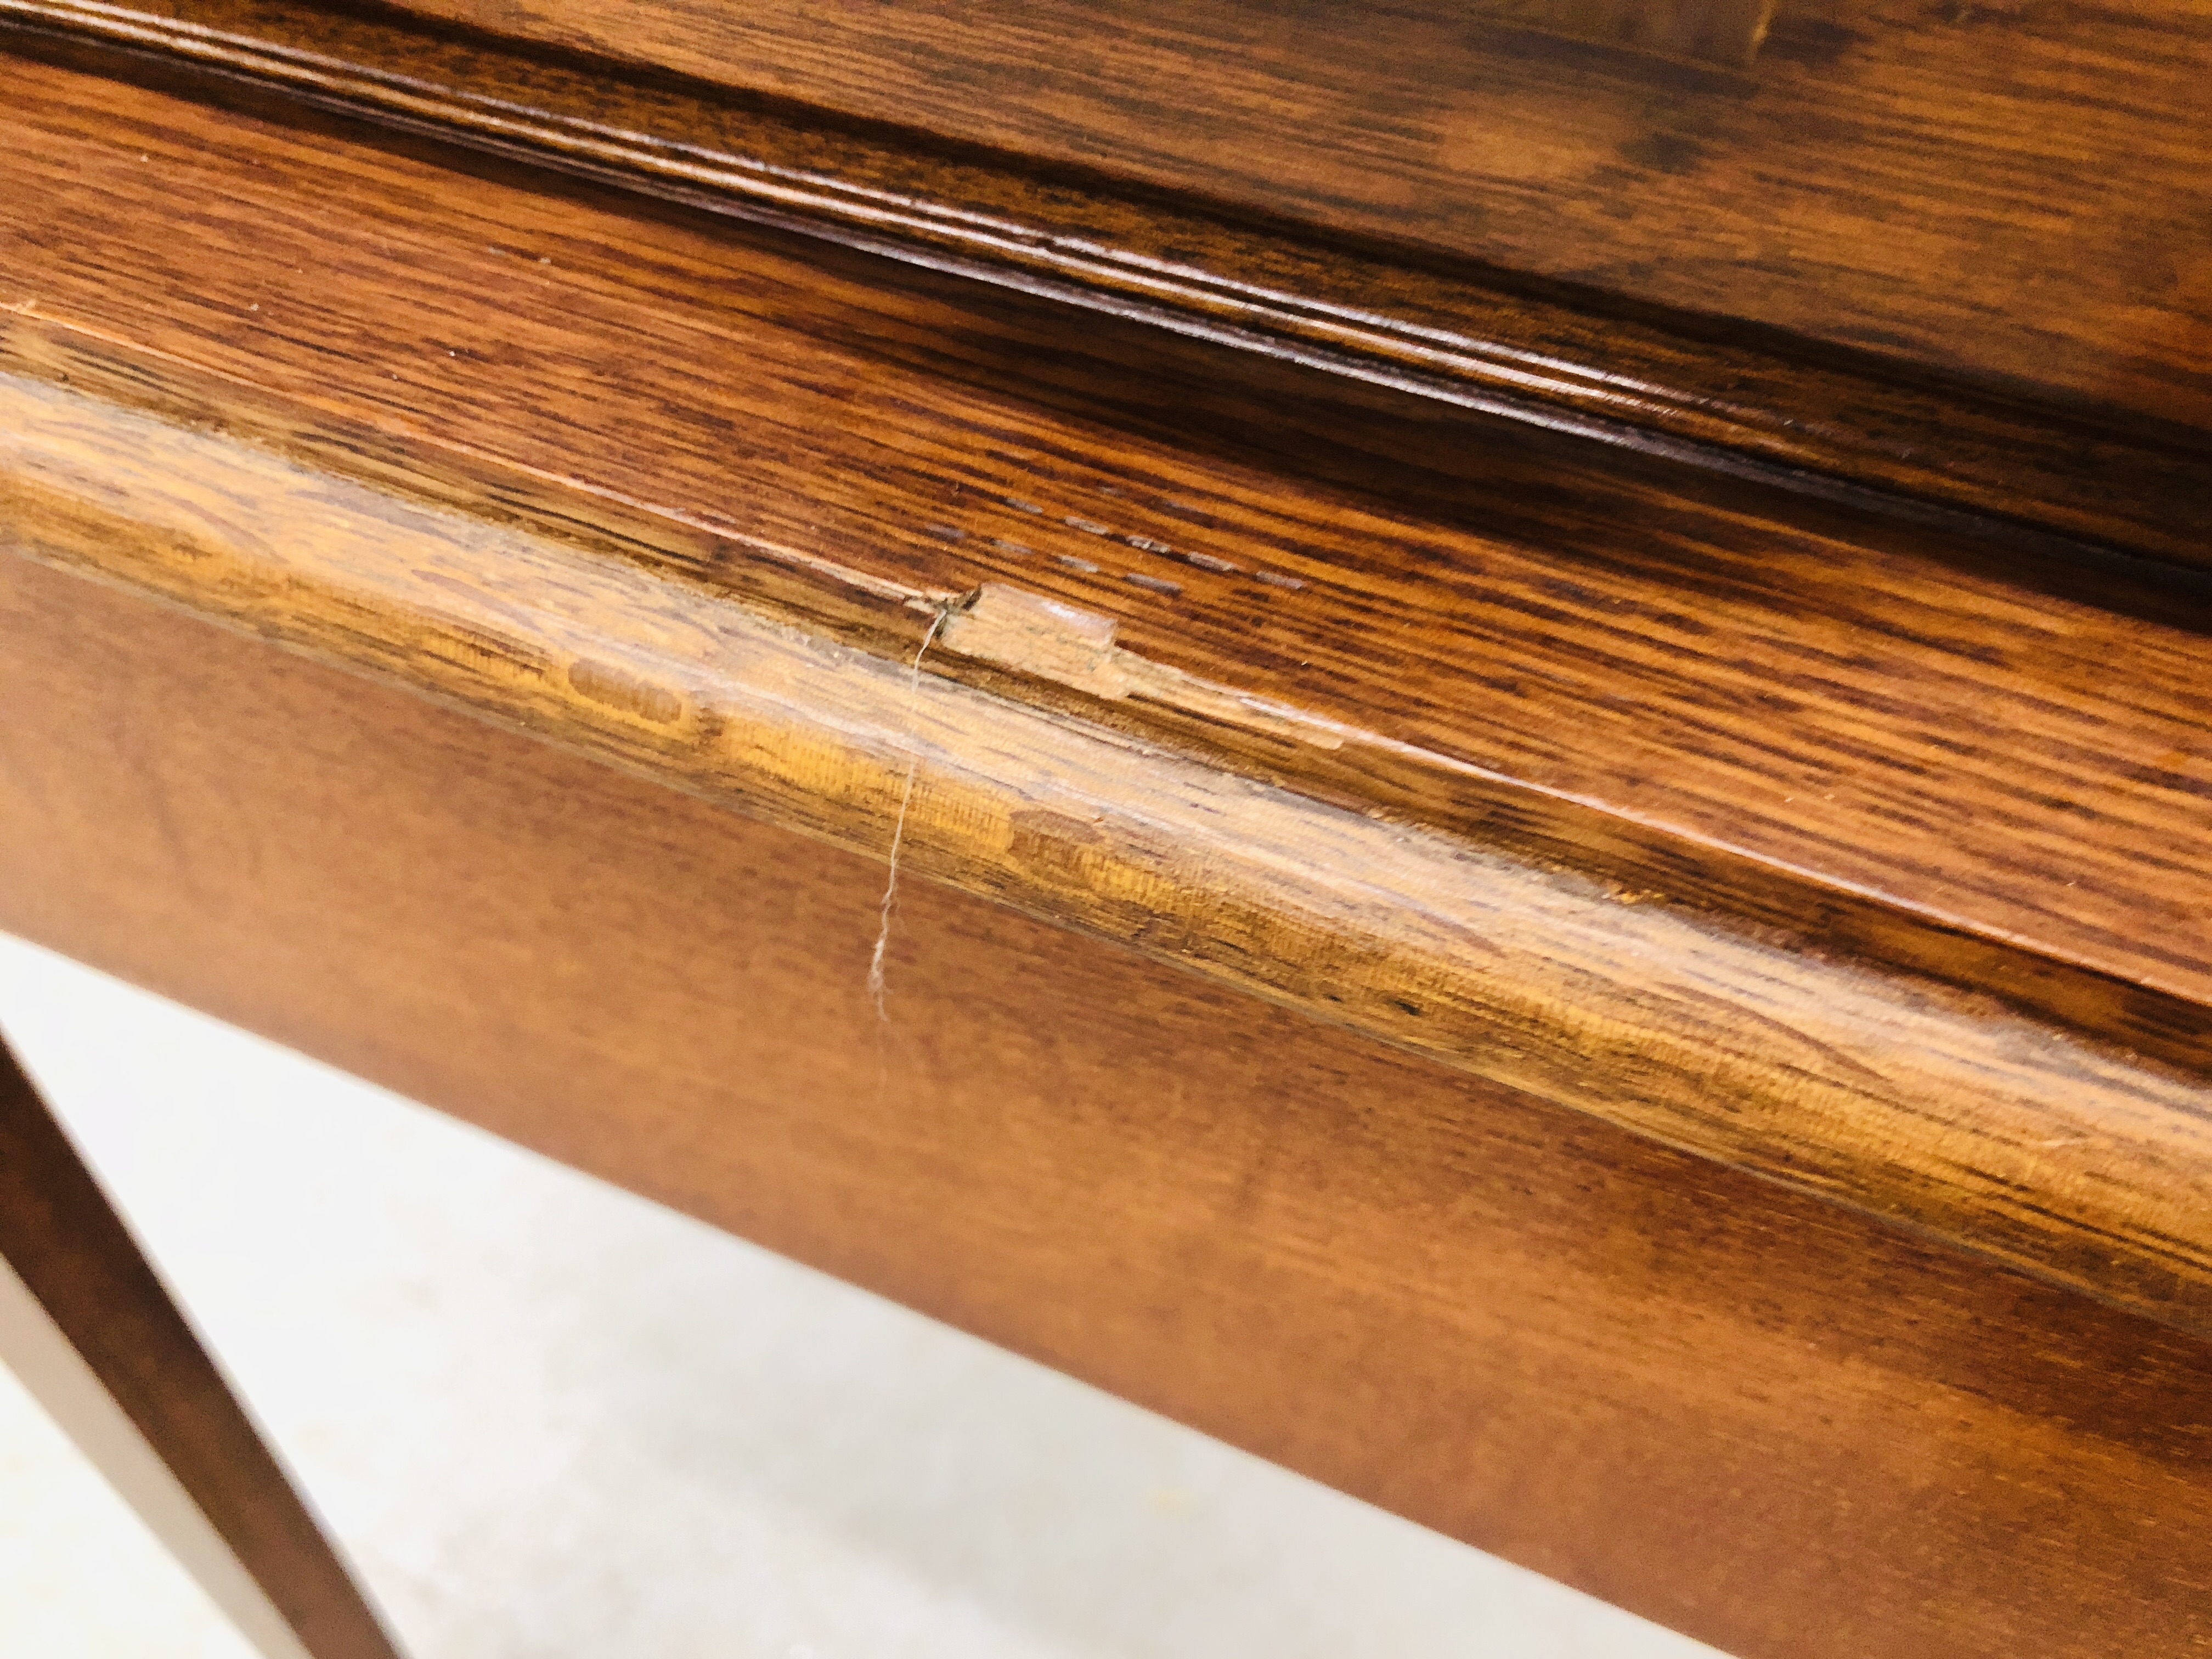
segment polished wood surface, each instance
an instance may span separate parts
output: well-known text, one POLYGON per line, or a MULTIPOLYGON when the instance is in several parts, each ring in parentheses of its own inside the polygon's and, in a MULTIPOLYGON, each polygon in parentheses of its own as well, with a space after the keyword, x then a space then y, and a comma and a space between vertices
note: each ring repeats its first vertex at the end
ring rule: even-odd
POLYGON ((622 549, 739 592, 806 561, 939 594, 1003 580, 1116 619, 1121 642, 1142 656, 1372 736, 1340 751, 1277 743, 1135 698, 1089 706, 1236 767, 1600 875, 1612 884, 1968 984, 2117 1042, 2195 1063, 2212 994, 2212 875, 2188 851, 2212 829, 2202 639, 2212 602, 2196 577, 2029 558, 1696 476, 1626 472, 1339 398, 1340 382, 1254 385, 1051 306, 1004 301, 705 218, 638 212, 621 198, 545 195, 542 175, 457 172, 442 159, 366 146, 361 128, 281 125, 27 61, 14 75, 2 304, 90 343, 52 371, 100 378, 115 397, 164 380, 149 357, 217 375, 186 410, 478 510, 614 529, 622 549), (103 370, 97 343, 129 348, 103 370))
POLYGON ((170 1547, 264 1659, 397 1659, 397 1650, 83 1162, 3 1042, 0 1045, 0 1352, 170 1547))
MULTIPOLYGON (((291 0, 183 0, 149 13, 87 0, 0 0, 0 29, 19 51, 58 52, 106 73, 143 74, 231 99, 264 92, 295 112, 302 100, 575 173, 1113 317, 1432 404, 1725 472, 2013 540, 2039 529, 2203 568, 2209 560, 2198 507, 2212 483, 2212 453, 2201 430, 2118 416, 2110 405, 2018 395, 1720 317, 1658 311, 1598 290, 1540 284, 1487 262, 1333 233, 1324 224, 1267 214, 1032 155, 1006 155, 599 61, 546 57, 513 38, 451 38, 428 25, 291 0)), ((1607 214, 1666 219, 1668 204, 1608 175, 1607 214)), ((1479 422, 1462 442, 1488 447, 1479 422)), ((1256 425, 1280 422, 1263 404, 1256 425)))
MULTIPOLYGON (((425 509, 233 442, 190 433, 62 388, 0 378, 0 546, 131 586, 214 620, 410 686, 528 732, 848 847, 879 854, 897 840, 909 871, 1092 933, 1668 1142, 1874 1211, 2201 1333, 2212 1334, 2212 1091, 2203 1079, 2121 1060, 1938 988, 1806 958, 1573 880, 1087 732, 1051 713, 940 680, 928 653, 1052 676, 1110 699, 1158 668, 1106 646, 1102 621, 1003 585, 907 605, 929 620, 912 667, 824 645, 702 590, 555 541, 425 509)), ((1183 675, 1164 690, 1225 720, 1271 720, 1286 741, 1328 748, 1337 733, 1183 675)))
POLYGON ((1867 1220, 922 879, 902 883, 882 1024, 865 982, 884 884, 880 860, 836 850, 85 580, 0 559, 0 706, 30 713, 0 724, 0 925, 269 1035, 1751 1659, 2192 1653, 2212 1640, 2212 1352, 2199 1342, 1867 1220))
POLYGON ((2212 422, 2206 345, 2212 322, 2212 179, 2203 164, 2202 106, 2212 21, 2194 0, 2131 0, 2096 9, 1869 0, 1780 8, 1753 74, 1736 77, 1503 33, 1457 0, 1315 8, 1279 0, 1017 0, 831 4, 817 0, 412 0, 408 9, 1064 164, 1080 166, 1645 301, 2094 400, 2204 430, 2212 422))

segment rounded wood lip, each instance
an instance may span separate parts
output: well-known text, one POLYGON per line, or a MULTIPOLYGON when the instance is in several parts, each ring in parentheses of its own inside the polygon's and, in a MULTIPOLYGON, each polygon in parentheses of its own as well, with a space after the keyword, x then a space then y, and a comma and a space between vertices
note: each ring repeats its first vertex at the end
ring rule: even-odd
POLYGON ((1242 715, 1323 752, 1344 734, 1301 715, 1129 659, 1089 621, 1007 587, 963 595, 855 590, 842 628, 773 603, 766 611, 586 548, 403 499, 216 434, 188 430, 52 384, 0 376, 0 501, 11 549, 383 679, 733 808, 880 858, 897 838, 904 877, 945 882, 1685 1149, 1871 1212, 2201 1334, 2212 1327, 2212 1081, 2106 1049, 1939 983, 1808 956, 1591 881, 1220 769, 1078 715, 1148 689, 1222 719, 1242 715), (930 641, 917 666, 883 650, 896 617, 930 641), (1002 695, 1038 683, 1073 693, 1059 708, 1002 695))
MULTIPOLYGON (((1840 955, 1939 981, 2101 1042, 2197 1073, 2212 1071, 2212 1024, 2188 958, 2039 928, 2037 912, 1966 884, 1858 876, 1823 859, 1817 837, 1778 855, 1680 812, 1650 817, 1623 804, 1618 778, 1599 768, 1590 792, 1548 782, 1526 763, 1500 770, 1471 757, 1449 721, 1416 724, 1413 738, 1370 729, 1393 714, 1389 676, 1324 713, 1229 684, 1243 672, 1231 641, 1184 653, 1185 672, 1140 654, 1181 644, 1174 617, 1164 631, 1118 599, 1111 574, 1093 571, 1052 599, 1081 650, 936 655, 932 669, 1319 800, 1431 828, 1534 865, 1594 879, 1626 902, 1659 902, 1707 915, 1784 948, 1840 955), (1146 647, 1120 650, 1116 635, 1134 623, 1146 647)), ((304 464, 477 516, 483 514, 708 585, 802 627, 891 657, 912 656, 940 605, 985 586, 1050 579, 1032 550, 940 566, 969 574, 967 588, 936 583, 849 543, 801 547, 744 532, 693 483, 626 490, 493 455, 410 420, 368 422, 27 306, 0 307, 0 368, 292 456, 304 464)), ((1033 501, 987 497, 980 530, 932 529, 972 542, 1000 520, 1050 546, 1049 514, 1033 501)), ((1265 599, 1319 611, 1333 601, 1280 577, 1289 592, 1263 588, 1265 599)), ((1174 549, 1131 535, 1154 568, 1175 568, 1174 549)), ((1367 625, 1349 641, 1358 650, 1389 647, 1389 629, 1367 625)), ((1060 543, 1105 555, 1108 538, 1060 531, 1060 543)), ((1242 556, 1267 553, 1263 540, 1215 543, 1242 556)), ((2123 823, 2122 847, 2143 844, 2142 827, 2123 823)), ((1255 580, 1241 565, 1214 559, 1237 580, 1255 580)))

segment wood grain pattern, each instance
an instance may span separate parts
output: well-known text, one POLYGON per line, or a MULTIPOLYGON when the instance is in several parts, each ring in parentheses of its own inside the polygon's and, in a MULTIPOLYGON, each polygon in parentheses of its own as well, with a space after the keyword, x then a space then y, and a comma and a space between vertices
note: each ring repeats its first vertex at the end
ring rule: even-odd
POLYGON ((1661 56, 1742 69, 1752 64, 1772 21, 1771 0, 1478 0, 1469 8, 1470 15, 1661 56))
MULTIPOLYGON (((408 684, 518 728, 846 846, 881 854, 896 833, 911 871, 1096 933, 1667 1142, 1897 1219, 2188 1328, 2212 1334, 2212 1085, 2103 1054, 1972 999, 1804 957, 1450 842, 1150 752, 1047 713, 789 632, 703 590, 554 541, 443 514, 51 386, 0 379, 0 546, 125 584, 237 629, 408 684)), ((1051 676, 1100 697, 1126 694, 1143 660, 1109 656, 1104 629, 1049 600, 993 584, 969 596, 912 599, 944 653, 1051 676)), ((1316 747, 1341 741, 1333 728, 1179 676, 1171 690, 1316 747)))
POLYGON ((24 714, 0 725, 0 923, 678 1206, 1328 1481, 1753 1659, 2197 1654, 2212 1642, 2212 1352, 2197 1341, 1148 961, 922 881, 902 888, 884 1030, 864 988, 883 867, 68 575, 0 558, 0 705, 24 714))
POLYGON ((135 12, 72 0, 2 0, 10 97, 0 115, 0 547, 1 586, 0 834, 0 919, 1742 1652, 2180 1652, 2209 1645, 2204 1358, 2212 1312, 2212 828, 2203 300, 2188 250, 2209 197, 2180 115, 2208 38, 2193 12, 2035 13, 1974 37, 1865 0, 1816 76, 1799 18, 1753 81, 1385 9, 1352 46, 1279 5, 811 8, 426 3, 416 14, 192 0, 135 12), (868 1018, 866 951, 890 844, 905 855, 886 1020, 868 1018))
MULTIPOLYGON (((1347 246, 1313 225, 1240 216, 1231 205, 1132 190, 1126 182, 786 109, 609 66, 550 61, 507 43, 453 40, 392 21, 276 0, 191 0, 149 13, 79 0, 0 0, 0 19, 157 54, 168 72, 237 92, 242 82, 532 161, 1023 291, 1432 401, 1614 446, 2008 534, 2020 523, 2202 567, 2212 559, 2199 507, 2212 483, 2212 447, 2112 416, 1991 395, 1706 318, 1621 311, 1618 295, 1540 291, 1491 267, 1393 246, 1347 246)), ((3 30, 22 49, 55 49, 34 33, 3 30)), ((135 62, 111 52, 98 60, 112 70, 135 62)))
POLYGON ((975 292, 732 227, 581 192, 548 198, 542 180, 366 147, 352 125, 279 125, 27 62, 13 81, 0 272, 18 366, 79 379, 396 485, 575 537, 739 592, 809 561, 899 590, 953 594, 1007 580, 1113 618, 1133 652, 1350 730, 1341 749, 1278 741, 1133 697, 1084 711, 1258 776, 1600 876, 1622 890, 1752 921, 1807 944, 1953 979, 2128 1047, 2201 1066, 2212 986, 2212 875, 2188 851, 2212 830, 2203 641, 2212 604, 2191 578, 1990 564, 1951 542, 1772 495, 1605 467, 1346 397, 1340 379, 1236 381, 1214 357, 1162 355, 1158 337, 975 292))
POLYGON ((1198 7, 1144 0, 866 0, 852 6, 815 0, 412 0, 407 9, 1062 163, 1085 166, 1353 233, 1408 240, 1504 268, 2100 402, 2203 429, 2212 423, 2206 349, 2212 317, 2212 179, 2204 169, 2200 111, 2212 21, 2193 0, 2141 0, 2090 8, 1855 0, 1781 11, 1753 76, 1736 77, 1502 34, 1453 0, 1413 0, 1320 11, 1285 0, 1228 0, 1198 7))
MULTIPOLYGON (((214 1534, 185 1560, 265 1659, 398 1659, 389 1637, 95 1181, 3 1042, 0 1044, 0 1270, 19 1281, 88 1370, 91 1386, 102 1389, 180 1490, 182 1530, 197 1534, 211 1526, 214 1534)), ((159 1530, 167 1511, 157 1502, 146 1517, 159 1530)))

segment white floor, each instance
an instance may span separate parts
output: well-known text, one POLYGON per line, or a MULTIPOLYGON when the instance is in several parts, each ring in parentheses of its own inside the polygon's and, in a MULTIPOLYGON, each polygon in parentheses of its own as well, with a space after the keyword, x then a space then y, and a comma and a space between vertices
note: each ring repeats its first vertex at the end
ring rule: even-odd
MULTIPOLYGON (((1110 1656, 1688 1659, 1710 1650, 228 1028, 0 936, 0 1019, 418 1659, 1054 1659, 1110 1656)), ((246 1650, 5 1373, 0 1371, 0 1655, 8 1659, 246 1659, 246 1650)))

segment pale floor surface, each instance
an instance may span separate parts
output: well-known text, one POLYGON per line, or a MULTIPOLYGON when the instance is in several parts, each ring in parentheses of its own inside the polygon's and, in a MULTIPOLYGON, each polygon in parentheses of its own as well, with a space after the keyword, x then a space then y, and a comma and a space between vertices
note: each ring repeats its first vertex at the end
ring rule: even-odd
MULTIPOLYGON (((188 1012, 0 936, 0 1019, 356 1562, 416 1659, 1688 1659, 1713 1651, 1353 1501, 1022 1360, 188 1012)), ((5 1373, 0 1371, 0 1654, 6 1659, 249 1659, 243 1646, 5 1373)))

